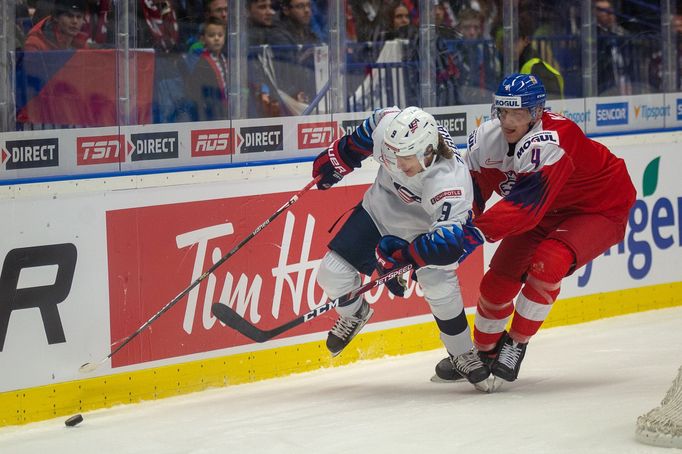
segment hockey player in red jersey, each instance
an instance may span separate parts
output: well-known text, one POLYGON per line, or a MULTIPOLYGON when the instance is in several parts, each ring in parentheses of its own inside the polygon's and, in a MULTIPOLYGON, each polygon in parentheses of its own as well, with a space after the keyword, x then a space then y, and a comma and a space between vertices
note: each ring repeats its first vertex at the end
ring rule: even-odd
MULTIPOLYGON (((481 282, 474 327, 474 343, 493 378, 486 383, 494 388, 502 383, 494 377, 511 382, 517 378, 527 344, 543 323, 559 293, 562 279, 601 254, 624 237, 629 212, 636 198, 636 192, 623 161, 612 154, 605 146, 586 137, 577 124, 562 116, 544 110, 546 94, 543 84, 535 75, 513 74, 504 79, 494 95, 493 117, 470 134, 465 159, 472 175, 475 193, 474 212, 474 229, 466 236, 468 252, 485 241, 500 243, 481 282), (486 203, 495 191, 502 199, 486 209, 486 203), (505 333, 505 326, 513 314, 510 330, 505 333)), ((436 369, 447 367, 450 363, 443 359, 436 369)))

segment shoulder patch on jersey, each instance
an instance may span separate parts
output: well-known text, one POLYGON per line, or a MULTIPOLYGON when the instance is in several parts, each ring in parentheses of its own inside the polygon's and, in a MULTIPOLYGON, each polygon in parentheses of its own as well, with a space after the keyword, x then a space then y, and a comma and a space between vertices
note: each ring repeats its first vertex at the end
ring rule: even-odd
POLYGON ((544 130, 533 134, 525 140, 522 144, 518 146, 516 153, 516 157, 520 158, 523 153, 533 145, 543 145, 547 143, 552 143, 559 146, 559 137, 556 131, 544 130))
POLYGON ((479 128, 475 129, 469 134, 467 142, 467 145, 469 149, 473 149, 476 145, 477 141, 478 129, 479 128))
POLYGON ((460 199, 464 197, 464 190, 460 186, 456 188, 448 189, 441 192, 430 199, 430 202, 432 205, 443 199, 448 198, 455 198, 460 199))

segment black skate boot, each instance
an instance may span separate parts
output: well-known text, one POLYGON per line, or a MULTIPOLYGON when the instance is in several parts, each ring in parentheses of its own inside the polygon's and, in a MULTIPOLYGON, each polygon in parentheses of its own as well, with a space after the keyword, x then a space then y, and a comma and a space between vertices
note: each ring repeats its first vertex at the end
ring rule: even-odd
POLYGON ((333 357, 339 354, 361 330, 373 314, 373 310, 367 302, 363 299, 361 306, 354 315, 345 317, 339 316, 333 328, 329 331, 326 343, 327 348, 331 352, 333 357))
POLYGON ((450 382, 461 381, 465 378, 460 375, 454 367, 451 357, 452 356, 448 356, 440 361, 435 368, 435 375, 431 379, 432 382, 450 382))
POLYGON ((481 361, 476 350, 474 349, 455 357, 450 357, 454 369, 464 378, 474 385, 479 389, 483 391, 487 391, 487 386, 484 385, 490 374, 490 370, 488 366, 481 361), (482 386, 486 389, 482 389, 478 386, 482 386))
POLYGON ((500 351, 496 358, 490 366, 491 372, 494 376, 509 382, 515 381, 518 376, 519 370, 526 351, 527 343, 518 343, 511 338, 506 332, 500 342, 500 351))

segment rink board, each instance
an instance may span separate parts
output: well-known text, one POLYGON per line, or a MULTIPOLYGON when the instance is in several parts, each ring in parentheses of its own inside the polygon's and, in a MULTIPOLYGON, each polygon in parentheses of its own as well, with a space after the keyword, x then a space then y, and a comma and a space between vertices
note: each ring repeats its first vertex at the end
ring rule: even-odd
MULTIPOLYGON (((377 169, 369 163, 331 191, 310 191, 178 304, 90 376, 77 372, 82 363, 101 359, 249 233, 309 181, 310 164, 293 165, 0 187, 0 209, 9 214, 0 244, 4 274, 14 276, 9 315, 5 314, 6 328, 0 323, 0 425, 14 425, 94 409, 275 377, 377 357, 440 348, 436 327, 416 283, 410 282, 409 299, 392 299, 382 287, 367 296, 377 313, 358 339, 339 357, 331 360, 323 342, 333 322, 333 315, 322 317, 270 342, 258 345, 216 322, 208 311, 211 301, 225 301, 265 330, 310 310, 326 298, 313 279, 330 237, 329 228, 343 212, 354 206, 377 169)), ((678 133, 606 138, 604 142, 625 159, 639 194, 624 241, 563 282, 561 297, 544 326, 551 327, 682 304, 680 271, 682 263, 682 194, 676 169, 682 168, 678 133)), ((470 319, 475 305, 476 289, 494 246, 489 245, 466 261, 459 274, 470 319)))

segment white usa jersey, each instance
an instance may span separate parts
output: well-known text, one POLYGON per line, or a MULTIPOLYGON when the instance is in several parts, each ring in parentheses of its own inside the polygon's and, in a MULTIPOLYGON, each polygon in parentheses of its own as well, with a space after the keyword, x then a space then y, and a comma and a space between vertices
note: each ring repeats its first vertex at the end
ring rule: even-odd
POLYGON ((382 163, 382 147, 385 129, 391 121, 400 111, 386 109, 373 114, 379 120, 371 134, 373 141, 373 158, 382 164, 375 181, 365 194, 362 203, 363 207, 369 214, 382 235, 390 234, 411 241, 420 234, 432 231, 441 225, 463 224, 467 219, 473 203, 473 188, 469 170, 462 159, 448 132, 442 126, 438 128, 446 143, 454 152, 453 159, 436 158, 428 168, 413 177, 408 177, 401 171, 394 172, 382 163))

